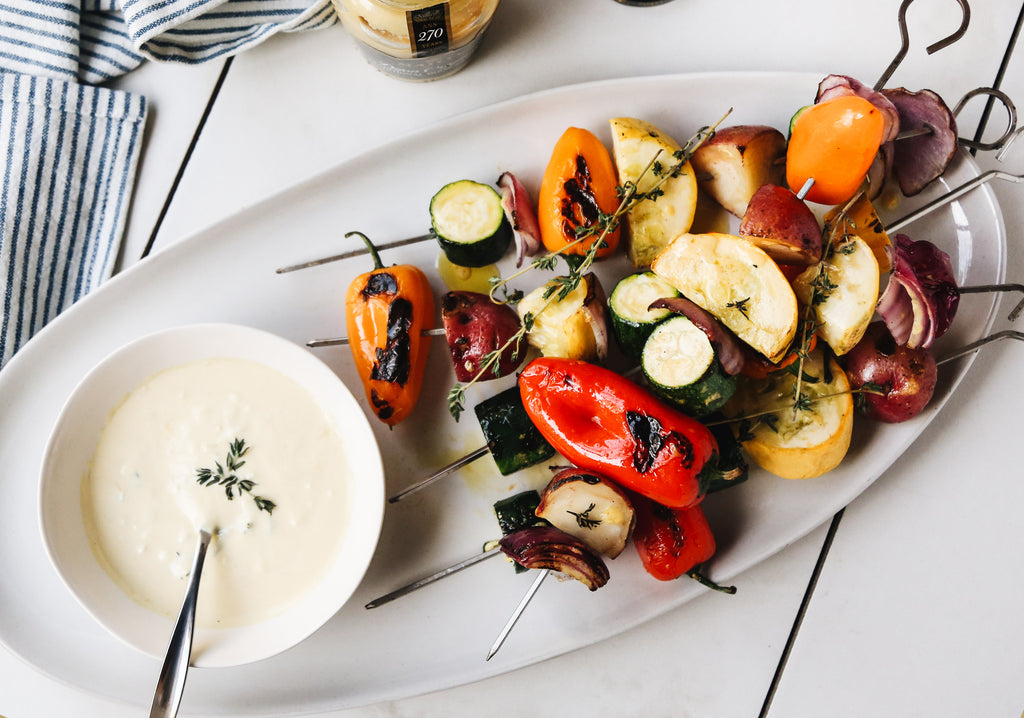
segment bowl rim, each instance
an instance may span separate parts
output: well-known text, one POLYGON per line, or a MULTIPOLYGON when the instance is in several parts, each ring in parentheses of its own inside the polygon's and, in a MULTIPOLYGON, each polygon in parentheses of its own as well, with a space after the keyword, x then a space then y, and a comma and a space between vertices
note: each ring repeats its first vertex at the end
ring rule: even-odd
POLYGON ((219 628, 195 627, 192 665, 199 667, 230 667, 262 660, 294 647, 329 621, 352 597, 369 567, 379 541, 385 509, 385 480, 380 448, 366 414, 352 392, 329 366, 306 348, 272 332, 241 324, 203 321, 154 331, 126 342, 103 357, 77 383, 66 398, 48 436, 39 466, 36 509, 39 529, 48 562, 79 605, 109 633, 123 643, 157 659, 163 658, 174 620, 138 604, 122 591, 97 561, 89 545, 74 547, 78 559, 88 553, 92 566, 68 561, 68 535, 81 539, 85 534, 79 489, 101 429, 126 394, 155 373, 192 361, 223 357, 247 359, 279 371, 307 390, 344 438, 350 467, 348 474, 349 507, 358 505, 358 511, 350 511, 345 524, 345 537, 322 581, 279 614, 252 624, 219 628), (78 444, 90 447, 76 476, 56 477, 65 443, 75 437, 78 444), (89 406, 90 393, 103 383, 127 389, 104 392, 103 407, 89 406), (57 515, 65 519, 71 503, 78 507, 70 526, 57 523, 57 515), (76 420, 85 411, 86 431, 83 439, 80 425, 76 420))

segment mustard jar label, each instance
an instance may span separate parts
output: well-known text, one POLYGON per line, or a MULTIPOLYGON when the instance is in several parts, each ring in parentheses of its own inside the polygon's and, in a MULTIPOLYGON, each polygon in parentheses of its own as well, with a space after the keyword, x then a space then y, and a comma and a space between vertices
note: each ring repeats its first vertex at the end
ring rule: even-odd
POLYGON ((439 54, 449 50, 452 34, 449 4, 445 2, 419 9, 408 11, 406 15, 412 52, 418 57, 439 54))

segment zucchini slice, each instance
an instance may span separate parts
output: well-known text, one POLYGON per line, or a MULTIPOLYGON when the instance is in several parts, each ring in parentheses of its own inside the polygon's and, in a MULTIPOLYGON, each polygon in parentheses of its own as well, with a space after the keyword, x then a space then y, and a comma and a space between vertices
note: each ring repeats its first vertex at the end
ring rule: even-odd
POLYGON ((493 507, 502 535, 506 535, 527 527, 539 525, 547 525, 547 521, 538 517, 535 513, 541 500, 538 490, 527 490, 522 492, 499 500, 494 503, 493 507))
MULTIPOLYGON (((506 536, 517 531, 528 527, 549 525, 547 521, 537 516, 535 512, 540 503, 540 496, 537 490, 527 490, 520 493, 501 499, 494 503, 493 507, 502 535, 506 536)), ((498 546, 498 541, 485 542, 483 550, 489 550, 498 546)), ((525 573, 528 569, 512 561, 516 573, 525 573)))
POLYGON ((523 405, 518 386, 513 386, 477 404, 474 409, 492 458, 502 475, 507 475, 541 462, 554 456, 555 451, 532 422, 523 405))
POLYGON ((505 254, 513 239, 513 230, 505 215, 498 192, 489 186, 470 180, 461 180, 444 185, 431 199, 430 210, 433 231, 444 253, 453 264, 465 267, 482 267, 497 261, 505 254))
POLYGON ((656 325, 670 316, 671 312, 667 309, 648 309, 651 303, 662 298, 677 297, 681 294, 671 285, 650 271, 630 274, 617 283, 609 298, 609 309, 613 333, 623 353, 633 359, 639 360, 645 343, 656 325))
POLYGON ((737 379, 725 373, 706 334, 685 316, 676 315, 656 325, 644 347, 641 360, 643 372, 655 393, 679 404, 687 411, 699 417, 718 410, 731 398, 736 389, 737 379))

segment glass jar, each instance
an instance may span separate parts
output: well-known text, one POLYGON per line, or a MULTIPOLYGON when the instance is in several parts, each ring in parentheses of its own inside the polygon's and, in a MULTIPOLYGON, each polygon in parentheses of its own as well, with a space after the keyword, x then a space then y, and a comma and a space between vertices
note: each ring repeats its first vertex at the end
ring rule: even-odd
POLYGON ((417 0, 333 0, 343 24, 356 40, 369 63, 386 74, 406 80, 430 80, 442 78, 455 73, 466 65, 479 43, 497 7, 499 0, 451 0, 444 2, 417 0))

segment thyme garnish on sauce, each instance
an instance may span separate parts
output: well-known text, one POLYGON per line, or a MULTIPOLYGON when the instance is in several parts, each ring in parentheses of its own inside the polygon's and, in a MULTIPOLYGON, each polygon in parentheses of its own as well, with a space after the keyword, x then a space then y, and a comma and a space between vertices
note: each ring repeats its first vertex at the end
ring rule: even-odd
POLYGON ((203 486, 223 486, 228 500, 234 500, 236 490, 239 496, 247 492, 252 498, 258 510, 271 514, 276 505, 273 501, 252 493, 254 487, 257 483, 249 479, 242 479, 235 472, 246 463, 242 458, 248 453, 250 447, 246 445, 244 439, 236 438, 230 445, 223 465, 219 462, 215 462, 215 469, 205 468, 196 469, 196 482, 203 486))
MULTIPOLYGON (((564 299, 577 288, 588 270, 596 260, 598 251, 606 246, 605 237, 617 227, 623 216, 644 200, 655 201, 665 193, 661 186, 670 179, 679 176, 697 149, 715 134, 716 129, 731 112, 731 108, 713 125, 700 128, 683 148, 672 153, 672 163, 667 166, 661 160, 661 152, 656 154, 636 179, 615 188, 621 202, 613 213, 600 212, 595 222, 589 226, 577 228, 576 239, 558 251, 541 256, 507 278, 493 281, 490 294, 492 301, 499 302, 495 297, 496 292, 501 291, 510 296, 507 286, 512 281, 534 269, 553 270, 557 265, 559 256, 568 264, 569 274, 554 279, 544 294, 546 301, 537 312, 526 314, 518 331, 501 346, 485 356, 477 373, 466 384, 456 384, 448 393, 448 412, 458 421, 465 408, 465 393, 468 388, 486 376, 493 366, 510 346, 519 347, 532 328, 536 316, 552 305, 564 299), (582 258, 562 253, 584 241, 596 237, 582 258), (640 191, 637 183, 649 173, 657 180, 645 191, 640 191)), ((519 298, 522 292, 515 292, 510 295, 519 298)))

